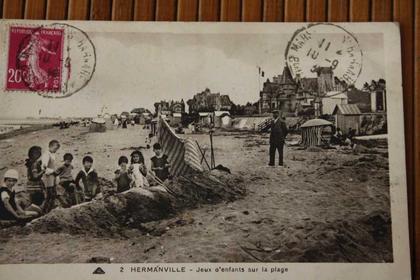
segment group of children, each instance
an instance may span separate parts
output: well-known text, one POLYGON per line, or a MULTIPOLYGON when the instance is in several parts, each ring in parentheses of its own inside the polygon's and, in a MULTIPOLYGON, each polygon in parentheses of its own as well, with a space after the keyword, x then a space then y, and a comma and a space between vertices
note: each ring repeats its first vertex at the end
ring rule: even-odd
MULTIPOLYGON (((93 159, 89 154, 82 158, 82 169, 73 178, 73 154, 65 153, 63 157, 63 163, 59 166, 56 154, 60 147, 60 143, 56 140, 51 140, 47 151, 43 153, 41 147, 35 145, 29 149, 25 164, 27 171, 27 182, 26 187, 17 186, 19 175, 17 171, 13 169, 7 170, 3 177, 3 183, 0 187, 0 220, 9 220, 30 219, 50 212, 54 207, 59 206, 64 208, 94 199, 102 193, 98 175, 93 166, 93 159)), ((148 176, 160 185, 170 178, 170 164, 167 156, 163 153, 159 143, 154 143, 153 148, 155 154, 151 159, 151 172, 147 171, 142 153, 138 150, 131 152, 131 161, 125 156, 121 156, 118 161, 118 168, 115 172, 114 180, 117 192, 123 192, 136 187, 150 187, 148 176)))

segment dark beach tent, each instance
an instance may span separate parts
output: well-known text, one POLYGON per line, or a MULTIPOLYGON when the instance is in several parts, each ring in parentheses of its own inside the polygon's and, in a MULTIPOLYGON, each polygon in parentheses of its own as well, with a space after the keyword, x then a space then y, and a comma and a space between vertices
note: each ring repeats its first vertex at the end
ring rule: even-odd
POLYGON ((152 135, 156 135, 157 134, 157 130, 158 118, 155 118, 151 120, 151 133, 152 135))
POLYGON ((90 125, 89 132, 105 132, 106 130, 106 120, 103 118, 96 118, 92 120, 90 125))
POLYGON ((322 131, 325 127, 334 125, 332 123, 326 120, 320 119, 313 119, 308 121, 301 125, 302 141, 302 145, 306 147, 316 146, 320 146, 322 143, 322 131))

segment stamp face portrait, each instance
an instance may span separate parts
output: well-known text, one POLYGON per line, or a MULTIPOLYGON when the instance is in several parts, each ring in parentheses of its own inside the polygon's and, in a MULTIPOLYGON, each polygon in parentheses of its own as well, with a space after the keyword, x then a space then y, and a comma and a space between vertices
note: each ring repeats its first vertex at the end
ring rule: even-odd
POLYGON ((294 80, 304 77, 316 76, 316 73, 323 67, 330 67, 334 72, 335 77, 349 85, 353 85, 361 73, 362 67, 362 51, 355 36, 350 33, 340 26, 325 23, 323 24, 316 24, 305 27, 299 30, 294 34, 287 47, 285 53, 287 65, 288 65, 294 80))
POLYGON ((9 32, 9 45, 6 90, 32 91, 36 91, 45 92, 43 91, 58 92, 62 90, 62 68, 63 42, 64 30, 52 28, 12 26, 9 32))

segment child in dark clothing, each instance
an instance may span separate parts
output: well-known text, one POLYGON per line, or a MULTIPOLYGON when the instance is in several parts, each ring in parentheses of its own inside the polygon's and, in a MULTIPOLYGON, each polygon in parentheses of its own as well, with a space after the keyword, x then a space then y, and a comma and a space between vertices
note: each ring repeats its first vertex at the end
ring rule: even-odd
POLYGON ((124 156, 121 156, 118 161, 119 168, 115 171, 115 176, 114 181, 117 185, 117 192, 123 192, 129 190, 134 182, 133 175, 132 177, 132 172, 133 171, 128 168, 128 158, 124 156))
POLYGON ((73 154, 67 153, 63 156, 64 164, 56 169, 56 174, 59 178, 59 186, 61 190, 58 193, 59 196, 61 196, 60 202, 64 203, 63 207, 68 207, 79 203, 81 202, 76 200, 75 189, 76 185, 72 175, 73 165, 72 166, 73 154))
POLYGON ((82 200, 90 201, 98 194, 100 193, 100 189, 98 185, 98 176, 96 172, 92 167, 93 163, 93 158, 89 156, 85 156, 82 161, 83 167, 81 171, 77 175, 75 180, 76 188, 76 193, 83 193, 84 198, 82 200), (80 179, 82 182, 83 186, 80 185, 80 179))
POLYGON ((156 143, 153 145, 153 149, 155 153, 155 156, 151 158, 151 170, 154 171, 155 175, 162 181, 169 179, 169 175, 170 175, 169 171, 170 165, 167 155, 163 154, 160 143, 156 143))
POLYGON ((28 159, 26 159, 25 165, 27 169, 27 188, 26 188, 32 203, 42 208, 43 208, 43 204, 45 199, 45 186, 42 178, 45 172, 45 168, 43 170, 41 158, 42 152, 42 148, 38 146, 32 146, 28 152, 28 159))

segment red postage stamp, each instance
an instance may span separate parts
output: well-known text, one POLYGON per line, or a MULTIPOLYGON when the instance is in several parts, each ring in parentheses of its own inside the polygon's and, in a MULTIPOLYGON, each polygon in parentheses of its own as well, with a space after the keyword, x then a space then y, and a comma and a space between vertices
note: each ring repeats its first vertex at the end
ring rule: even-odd
POLYGON ((54 92, 60 92, 62 85, 63 47, 64 29, 56 28, 11 26, 9 33, 8 64, 7 73, 6 90, 17 91, 54 92))

